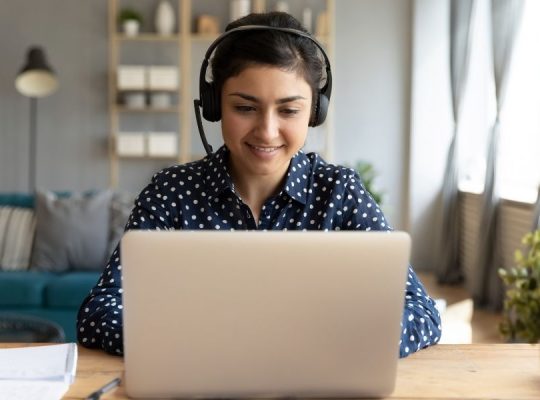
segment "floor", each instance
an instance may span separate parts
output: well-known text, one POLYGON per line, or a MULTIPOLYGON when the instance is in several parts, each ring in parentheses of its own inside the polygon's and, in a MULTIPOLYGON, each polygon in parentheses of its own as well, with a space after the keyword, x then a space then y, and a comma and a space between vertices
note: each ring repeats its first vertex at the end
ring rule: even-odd
POLYGON ((446 303, 446 307, 442 315, 443 333, 441 339, 441 343, 500 343, 504 342, 498 331, 498 325, 501 319, 500 313, 495 313, 490 311, 474 309, 472 300, 463 286, 445 285, 441 285, 437 284, 434 274, 420 272, 418 275, 431 297, 435 299, 443 299, 446 303))

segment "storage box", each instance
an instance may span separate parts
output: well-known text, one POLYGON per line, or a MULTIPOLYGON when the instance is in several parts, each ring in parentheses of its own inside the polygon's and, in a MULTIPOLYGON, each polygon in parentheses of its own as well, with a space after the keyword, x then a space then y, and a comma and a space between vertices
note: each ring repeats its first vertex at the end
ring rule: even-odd
POLYGON ((146 152, 146 134, 143 132, 118 132, 117 143, 116 149, 119 156, 144 156, 146 152))
POLYGON ((150 95, 150 105, 151 107, 156 109, 169 108, 172 106, 172 94, 167 92, 152 92, 150 95))
POLYGON ((124 65, 120 65, 118 68, 117 84, 118 90, 146 90, 146 66, 124 65))
POLYGON ((141 109, 146 107, 146 97, 144 92, 140 91, 131 91, 123 94, 124 104, 126 108, 135 109, 141 109))
POLYGON ((147 73, 148 77, 148 89, 153 90, 177 90, 179 85, 179 81, 178 70, 176 66, 150 66, 147 73))
POLYGON ((156 157, 174 157, 178 155, 178 140, 176 132, 148 132, 148 155, 156 157))

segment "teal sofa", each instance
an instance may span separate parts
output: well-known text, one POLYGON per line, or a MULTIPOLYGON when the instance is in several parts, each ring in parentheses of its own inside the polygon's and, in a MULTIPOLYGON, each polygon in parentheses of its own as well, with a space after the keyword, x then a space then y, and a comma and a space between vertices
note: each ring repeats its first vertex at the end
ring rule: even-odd
POLYGON ((100 273, 96 272, 79 272, 75 271, 62 273, 57 273, 33 271, 0 271, 0 312, 16 315, 20 314, 38 317, 55 322, 63 328, 66 341, 76 341, 76 317, 78 309, 84 298, 99 279, 100 273))
MULTIPOLYGON (((0 313, 7 313, 15 315, 33 316, 52 321, 61 326, 64 331, 66 341, 76 341, 76 316, 80 305, 90 290, 98 281, 101 269, 105 266, 96 266, 96 271, 83 271, 71 270, 64 272, 50 272, 26 270, 20 271, 0 271, 0 313)), ((34 195, 26 194, 0 194, 0 207, 5 206, 28 208, 34 208, 34 195)))

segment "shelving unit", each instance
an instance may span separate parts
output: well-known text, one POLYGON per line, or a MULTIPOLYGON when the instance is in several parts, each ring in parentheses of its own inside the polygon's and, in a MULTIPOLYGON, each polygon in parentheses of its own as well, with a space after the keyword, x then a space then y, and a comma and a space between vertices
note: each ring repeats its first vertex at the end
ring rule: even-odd
MULTIPOLYGON (((170 0, 176 11, 176 34, 163 36, 156 33, 148 32, 148 28, 135 36, 127 36, 120 31, 117 22, 118 11, 126 5, 136 8, 146 6, 147 10, 146 20, 154 20, 148 6, 156 8, 160 0, 146 0, 142 2, 127 0, 108 0, 109 62, 108 78, 109 118, 109 134, 108 143, 110 167, 110 188, 117 188, 122 180, 120 172, 122 161, 147 163, 151 160, 169 161, 171 163, 185 163, 203 156, 202 146, 198 146, 199 137, 194 120, 193 109, 193 99, 198 96, 199 67, 205 50, 218 35, 200 34, 194 32, 193 22, 196 16, 203 13, 219 16, 222 31, 228 22, 229 1, 189 0, 170 0), (122 50, 129 46, 134 47, 173 48, 176 53, 174 57, 178 72, 179 82, 178 89, 172 94, 177 101, 173 106, 162 108, 131 108, 119 103, 120 92, 117 88, 117 67, 122 64, 122 50), (132 156, 120 156, 117 151, 118 135, 122 130, 125 119, 139 119, 143 118, 155 120, 176 118, 178 148, 176 157, 132 156)), ((334 57, 334 0, 318 0, 319 9, 325 9, 328 13, 329 35, 316 38, 324 44, 331 62, 334 57)), ((331 105, 326 123, 317 129, 323 139, 318 150, 325 158, 332 158, 333 114, 331 105)), ((276 0, 251 0, 251 12, 262 12, 275 8, 276 0)), ((219 124, 209 124, 209 142, 219 136, 219 124)), ((314 1, 288 0, 291 6, 312 6, 314 1)), ((148 163, 148 173, 156 172, 156 163, 148 163)), ((157 58, 150 61, 155 65, 159 65, 161 60, 157 58)))

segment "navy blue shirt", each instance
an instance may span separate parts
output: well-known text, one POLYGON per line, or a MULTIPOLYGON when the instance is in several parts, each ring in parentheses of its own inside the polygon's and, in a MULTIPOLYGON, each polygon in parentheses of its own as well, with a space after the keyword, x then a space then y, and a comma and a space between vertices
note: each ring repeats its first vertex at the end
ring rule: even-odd
MULTIPOLYGON (((131 229, 248 230, 392 230, 379 207, 364 187, 357 173, 351 169, 326 163, 315 153, 306 154, 300 151, 292 158, 283 188, 277 195, 266 200, 257 222, 250 209, 242 200, 236 191, 227 167, 229 152, 224 145, 216 152, 202 160, 183 165, 176 165, 165 169, 154 175, 152 181, 138 196, 125 229, 131 229)), ((83 302, 79 311, 77 321, 78 341, 84 346, 103 349, 111 354, 123 354, 122 319, 121 256, 119 246, 113 253, 97 284, 83 302)), ((405 304, 402 320, 402 333, 400 343, 400 356, 404 357, 422 348, 438 342, 441 334, 440 317, 434 302, 428 295, 410 265, 404 290, 405 304)))

